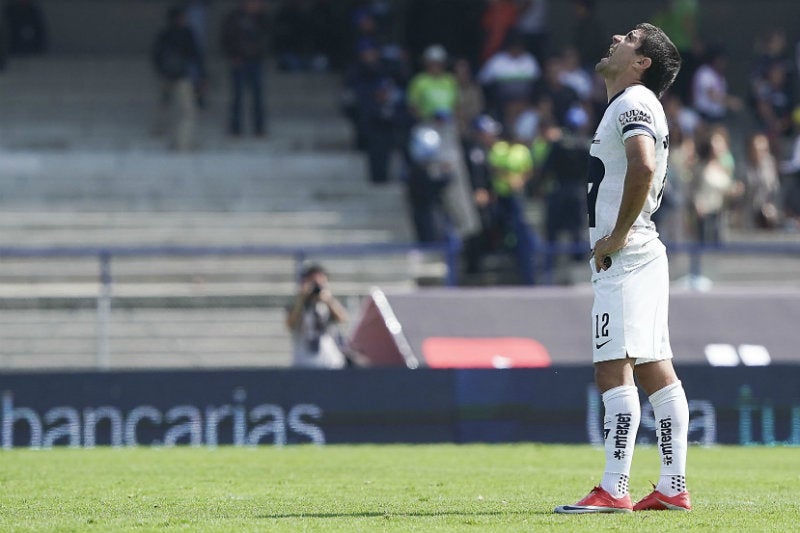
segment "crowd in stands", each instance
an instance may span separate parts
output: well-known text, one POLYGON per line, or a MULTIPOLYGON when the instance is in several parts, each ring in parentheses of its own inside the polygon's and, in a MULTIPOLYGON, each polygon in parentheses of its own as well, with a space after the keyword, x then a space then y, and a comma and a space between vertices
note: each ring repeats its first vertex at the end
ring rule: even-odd
MULTIPOLYGON (((585 166, 592 134, 608 99, 593 65, 607 52, 611 39, 596 17, 597 0, 571 0, 574 24, 566 46, 551 45, 547 0, 494 0, 463 2, 456 18, 448 1, 409 1, 405 10, 407 35, 380 34, 378 20, 393 16, 383 1, 361 1, 353 16, 353 54, 344 75, 343 106, 355 129, 356 147, 368 155, 371 181, 379 184, 394 178, 388 174, 391 155, 400 154, 406 170, 400 177, 407 184, 409 203, 419 241, 440 240, 449 227, 464 240, 466 271, 480 271, 482 257, 501 250, 517 258, 520 282, 536 283, 530 262, 536 247, 574 242, 574 259, 583 261, 580 244, 585 238, 585 166), (526 208, 532 200, 543 203, 545 215, 533 225, 526 208), (370 10, 380 5, 379 16, 370 10)), ((668 0, 655 5, 651 20, 665 28, 683 54, 684 65, 678 80, 663 100, 670 122, 671 157, 664 203, 655 218, 665 241, 722 242, 728 227, 800 230, 800 113, 797 78, 800 55, 792 49, 785 30, 776 27, 758 39, 746 94, 731 94, 727 77, 728 56, 722 43, 705 42, 695 29, 700 7, 698 0, 668 0), (746 124, 746 131, 731 130, 733 124, 746 124)))
MULTIPOLYGON (((407 186, 409 210, 419 242, 439 241, 451 230, 464 242, 466 270, 479 271, 484 257, 495 252, 508 252, 517 259, 520 281, 534 283, 530 260, 536 248, 566 240, 579 246, 584 238, 585 164, 591 137, 608 99, 602 82, 594 71, 595 62, 607 52, 612 37, 596 16, 600 0, 569 0, 572 24, 552 39, 547 0, 346 0, 240 0, 231 4, 218 36, 208 36, 209 0, 185 0, 168 11, 165 26, 155 34, 151 60, 163 84, 163 116, 174 107, 171 143, 178 151, 194 148, 194 113, 205 104, 209 39, 216 39, 228 65, 230 96, 227 130, 232 135, 268 135, 268 119, 263 98, 266 57, 273 56, 278 69, 293 72, 337 70, 342 72, 341 109, 353 124, 354 147, 366 154, 371 182, 378 184, 400 179, 407 186), (545 216, 532 222, 527 212, 532 201, 542 202, 545 216)), ((721 242, 729 226, 800 231, 800 114, 798 78, 800 48, 779 25, 758 37, 750 67, 749 84, 744 94, 732 94, 727 77, 728 56, 724 44, 709 41, 696 30, 702 4, 697 0, 663 0, 654 4, 650 20, 665 29, 683 55, 683 68, 671 91, 662 98, 670 121, 670 163, 664 202, 655 217, 665 241, 721 242)), ((43 13, 33 0, 7 0, 4 5, 0 55, 41 53, 48 45, 43 13)))

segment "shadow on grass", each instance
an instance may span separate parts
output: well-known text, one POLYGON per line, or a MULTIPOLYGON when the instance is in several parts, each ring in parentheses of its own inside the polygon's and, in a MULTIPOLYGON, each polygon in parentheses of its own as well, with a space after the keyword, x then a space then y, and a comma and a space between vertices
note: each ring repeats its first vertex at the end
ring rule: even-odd
POLYGON ((480 512, 458 511, 424 512, 373 512, 335 513, 284 513, 266 514, 255 516, 259 519, 282 519, 315 518, 325 519, 330 518, 368 518, 391 517, 426 517, 449 516, 497 516, 520 515, 553 515, 552 511, 536 510, 511 510, 507 511, 486 511, 480 512))

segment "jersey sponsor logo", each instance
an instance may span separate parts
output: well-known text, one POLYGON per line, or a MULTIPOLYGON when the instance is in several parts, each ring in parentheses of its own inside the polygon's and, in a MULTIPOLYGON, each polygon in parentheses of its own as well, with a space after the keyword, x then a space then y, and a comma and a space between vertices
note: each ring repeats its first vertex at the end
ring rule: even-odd
POLYGON ((618 116, 618 120, 621 126, 625 126, 634 123, 638 123, 653 124, 653 120, 651 115, 644 111, 639 109, 632 109, 622 113, 618 116))
POLYGON ((595 343, 596 350, 601 348, 610 342, 611 342, 612 338, 601 343, 595 343))

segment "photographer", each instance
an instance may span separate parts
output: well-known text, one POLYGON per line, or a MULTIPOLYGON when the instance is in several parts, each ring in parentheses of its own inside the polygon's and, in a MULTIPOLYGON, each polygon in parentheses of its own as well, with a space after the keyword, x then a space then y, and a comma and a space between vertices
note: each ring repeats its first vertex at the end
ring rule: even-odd
POLYGON ((345 368, 347 361, 337 341, 338 337, 337 324, 347 321, 347 312, 340 302, 335 298, 329 288, 328 275, 320 265, 310 265, 303 270, 299 283, 299 290, 292 305, 288 310, 287 325, 292 333, 293 345, 293 363, 295 367, 334 369, 345 368))

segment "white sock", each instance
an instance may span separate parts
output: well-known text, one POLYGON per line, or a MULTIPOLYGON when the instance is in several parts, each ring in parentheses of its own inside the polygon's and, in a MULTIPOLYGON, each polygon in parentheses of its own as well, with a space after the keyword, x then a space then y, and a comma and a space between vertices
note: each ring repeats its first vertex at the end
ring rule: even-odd
POLYGON ((619 386, 605 392, 602 396, 605 410, 604 425, 606 466, 600 486, 613 496, 619 498, 628 493, 628 483, 636 436, 640 421, 641 414, 638 391, 635 386, 619 386))
POLYGON ((649 397, 653 409, 656 431, 656 440, 661 458, 661 473, 656 490, 668 496, 674 496, 686 490, 685 472, 688 443, 689 412, 687 399, 680 380, 663 388, 649 397))

